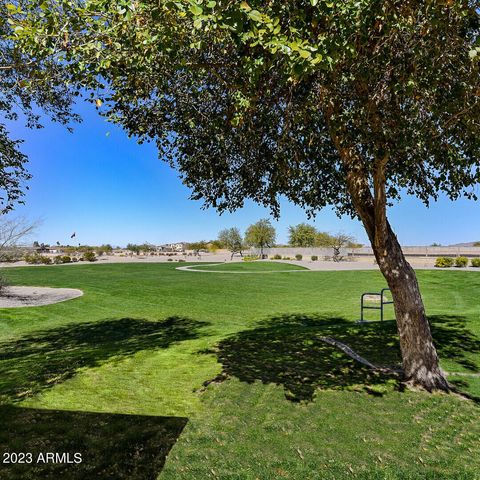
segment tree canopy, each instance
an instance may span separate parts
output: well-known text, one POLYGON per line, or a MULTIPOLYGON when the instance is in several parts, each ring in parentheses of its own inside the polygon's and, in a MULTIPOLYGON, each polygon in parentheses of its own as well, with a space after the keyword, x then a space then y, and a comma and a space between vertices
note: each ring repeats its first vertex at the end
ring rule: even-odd
POLYGON ((231 252, 232 256, 237 252, 242 253, 244 243, 243 242, 242 236, 238 228, 234 227, 221 230, 218 235, 218 241, 222 244, 223 248, 227 248, 231 252))
POLYGON ((269 219, 261 219, 247 228, 245 235, 245 243, 250 246, 252 246, 261 249, 261 255, 263 255, 263 249, 266 247, 271 247, 274 245, 276 237, 276 233, 275 229, 271 223, 269 219))
POLYGON ((313 226, 305 223, 301 223, 301 224, 289 226, 289 237, 288 241, 289 245, 296 247, 312 247, 316 246, 317 233, 317 229, 313 226))
POLYGON ((12 138, 8 129, 7 122, 22 121, 30 128, 41 128, 41 113, 45 114, 55 121, 65 124, 79 119, 71 110, 75 93, 65 84, 64 67, 53 59, 37 60, 22 53, 12 42, 13 29, 7 15, 16 10, 16 6, 3 0, 0 3, 0 116, 0 185, 0 213, 4 214, 12 210, 17 202, 22 202, 26 182, 31 178, 26 168, 27 158, 20 150, 21 140, 12 138))
POLYGON ((453 199, 462 194, 473 198, 479 177, 479 20, 476 2, 389 2, 364 0, 340 2, 310 1, 277 2, 189 1, 129 2, 77 1, 42 2, 40 15, 35 1, 31 0, 19 11, 12 11, 19 43, 38 58, 54 58, 69 65, 69 72, 80 84, 98 87, 96 100, 105 114, 125 127, 130 134, 157 142, 160 154, 178 168, 194 196, 220 209, 233 209, 242 205, 249 197, 278 211, 280 194, 312 211, 332 203, 340 213, 359 214, 346 187, 352 167, 370 187, 376 170, 381 167, 388 200, 398 199, 403 190, 427 203, 441 191, 453 199), (355 156, 354 169, 340 152, 347 148, 355 156), (61 24, 67 35, 63 42, 57 38, 61 24))

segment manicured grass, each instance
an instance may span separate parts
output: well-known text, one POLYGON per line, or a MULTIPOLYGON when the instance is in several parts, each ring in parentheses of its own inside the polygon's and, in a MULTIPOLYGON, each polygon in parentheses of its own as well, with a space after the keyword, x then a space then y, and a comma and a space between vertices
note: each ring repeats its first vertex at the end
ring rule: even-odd
POLYGON ((195 267, 202 270, 217 271, 249 272, 272 272, 293 270, 291 271, 300 270, 308 270, 305 267, 282 262, 270 261, 243 261, 245 262, 220 263, 215 265, 211 264, 203 266, 201 264, 195 267))
MULTIPOLYGON (((177 271, 176 264, 103 264, 8 269, 4 272, 12 284, 80 288, 86 293, 81 298, 45 307, 0 310, 0 398, 3 403, 26 407, 96 412, 189 417, 187 425, 169 456, 161 478, 274 479, 278 478, 367 479, 479 478, 480 405, 454 396, 398 391, 396 378, 375 374, 319 340, 319 336, 335 336, 376 364, 395 365, 400 361, 395 326, 391 321, 358 326, 360 293, 379 290, 385 285, 379 273, 372 271, 285 273, 231 275, 177 271)), ((418 276, 444 369, 468 375, 451 377, 465 391, 480 398, 480 381, 470 374, 480 371, 480 276, 475 272, 445 271, 419 271, 418 276)), ((246 267, 279 265, 274 262, 245 262, 246 267)))

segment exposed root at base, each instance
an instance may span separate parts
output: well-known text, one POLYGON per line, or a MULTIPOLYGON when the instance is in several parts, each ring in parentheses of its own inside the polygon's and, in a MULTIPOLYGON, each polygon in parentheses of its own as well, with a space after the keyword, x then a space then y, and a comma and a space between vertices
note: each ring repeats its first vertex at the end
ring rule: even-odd
POLYGON ((358 362, 374 370, 379 371, 383 373, 394 374, 401 374, 404 372, 402 370, 376 366, 366 359, 362 357, 347 345, 331 337, 319 337, 320 340, 330 345, 333 345, 341 350, 347 355, 358 362))
POLYGON ((202 384, 202 388, 199 389, 200 392, 204 392, 210 384, 215 383, 221 383, 230 377, 229 376, 226 372, 221 372, 213 378, 205 381, 202 384))
MULTIPOLYGON (((444 389, 440 386, 429 389, 419 384, 412 380, 402 379, 404 373, 402 369, 397 369, 385 367, 381 367, 372 363, 360 355, 347 345, 332 337, 323 336, 317 338, 322 341, 339 349, 348 356, 361 364, 366 366, 371 369, 385 374, 396 375, 399 379, 399 390, 403 391, 406 389, 419 392, 425 391, 452 394, 462 399, 480 403, 480 398, 461 391, 456 387, 445 380, 444 389)), ((199 391, 204 392, 211 383, 221 383, 231 377, 227 372, 223 371, 213 378, 205 381, 199 391)), ((455 372, 444 372, 445 375, 462 375, 455 372)), ((463 374, 466 376, 478 376, 478 374, 463 374)), ((370 393, 377 394, 377 392, 370 392, 367 386, 366 391, 370 393)))

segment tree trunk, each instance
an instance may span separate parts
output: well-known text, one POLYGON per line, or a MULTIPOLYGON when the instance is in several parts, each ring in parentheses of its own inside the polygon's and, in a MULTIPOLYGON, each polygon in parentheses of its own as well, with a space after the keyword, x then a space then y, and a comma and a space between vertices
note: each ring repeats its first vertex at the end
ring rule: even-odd
POLYGON ((406 260, 396 237, 387 221, 387 226, 384 245, 381 249, 372 242, 372 246, 380 269, 386 280, 393 298, 402 357, 405 381, 414 386, 419 386, 429 391, 438 390, 449 391, 449 385, 439 366, 439 360, 432 338, 429 323, 427 319, 416 276, 414 270, 406 260))
MULTIPOLYGON (((378 151, 374 164, 369 169, 354 145, 348 144, 344 126, 331 123, 332 115, 338 107, 333 101, 326 101, 325 114, 333 142, 342 160, 345 173, 346 186, 351 198, 352 204, 367 233, 379 267, 391 291, 394 303, 405 381, 414 386, 421 387, 429 391, 438 390, 449 391, 450 387, 439 365, 439 361, 426 315, 415 272, 405 258, 400 245, 387 220, 386 169, 390 160, 389 155, 388 142, 384 141, 378 151)), ((372 111, 377 121, 376 129, 382 139, 381 121, 375 115, 375 107, 372 111)), ((320 93, 328 99, 328 91, 320 93)))

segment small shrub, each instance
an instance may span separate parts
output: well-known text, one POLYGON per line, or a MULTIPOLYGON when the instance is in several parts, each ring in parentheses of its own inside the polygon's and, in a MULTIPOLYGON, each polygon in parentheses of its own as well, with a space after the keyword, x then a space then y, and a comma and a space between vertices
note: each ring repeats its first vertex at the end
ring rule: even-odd
POLYGON ((172 258, 168 258, 168 259, 166 260, 170 262, 174 260, 172 258))
POLYGON ((435 267, 440 268, 448 268, 453 266, 455 261, 454 258, 448 257, 439 257, 437 259, 436 258, 435 267))
POLYGON ((285 256, 284 255, 283 260, 292 260, 292 258, 287 256, 285 256))
POLYGON ((281 260, 282 258, 283 257, 279 254, 275 254, 273 257, 274 260, 281 260))
POLYGON ((72 259, 72 263, 73 261, 75 263, 79 261, 80 260, 76 257, 72 257, 71 261, 72 259))
POLYGON ((480 268, 480 258, 475 258, 471 259, 471 266, 473 267, 480 268))
POLYGON ((38 259, 39 255, 35 253, 36 254, 25 254, 24 257, 24 261, 29 264, 41 263, 40 262, 38 259))
POLYGON ((39 253, 35 253, 31 254, 25 254, 24 259, 27 263, 32 264, 43 264, 47 265, 52 263, 52 259, 50 257, 38 254, 39 253))
POLYGON ((318 256, 316 255, 312 255, 311 258, 312 261, 316 261, 318 260, 318 256))
POLYGON ((252 255, 250 256, 244 256, 242 259, 243 261, 248 262, 255 261, 260 259, 260 256, 256 255, 252 255))
POLYGON ((82 260, 92 262, 96 261, 96 257, 95 252, 91 251, 86 251, 83 255, 82 260))
POLYGON ((9 263, 13 263, 18 261, 22 259, 22 255, 18 252, 3 252, 0 261, 2 262, 9 263))
POLYGON ((179 259, 178 262, 185 262, 187 261, 183 259, 179 259))
POLYGON ((58 255, 53 258, 53 262, 54 264, 58 264, 71 263, 72 261, 71 257, 68 255, 58 255))
POLYGON ((296 260, 299 261, 303 259, 303 255, 301 254, 296 254, 295 257, 296 260))
POLYGON ((468 258, 466 257, 460 256, 455 258, 455 267, 466 267, 468 264, 468 258))

